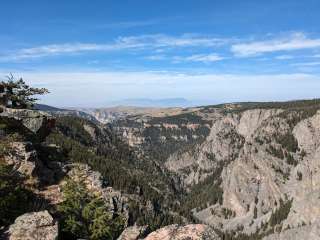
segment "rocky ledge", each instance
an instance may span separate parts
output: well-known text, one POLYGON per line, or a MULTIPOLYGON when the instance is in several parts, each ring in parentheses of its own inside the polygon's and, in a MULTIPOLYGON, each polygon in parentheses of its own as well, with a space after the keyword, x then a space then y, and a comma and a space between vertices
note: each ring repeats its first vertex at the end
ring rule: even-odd
POLYGON ((33 239, 42 240, 54 240, 58 238, 58 224, 47 211, 37 212, 27 213, 22 215, 15 220, 14 224, 11 225, 7 233, 9 240, 35 240, 33 239))
POLYGON ((175 225, 169 225, 149 234, 145 239, 146 240, 219 240, 220 238, 214 231, 213 229, 206 225, 200 224, 190 224, 188 225, 183 226, 175 225))
POLYGON ((54 118, 46 112, 34 110, 24 109, 19 109, 3 108, 3 112, 0 113, 0 117, 9 119, 13 123, 14 121, 18 128, 24 127, 26 131, 28 131, 32 134, 36 134, 40 139, 41 140, 48 134, 53 127, 55 123, 55 118, 54 118))

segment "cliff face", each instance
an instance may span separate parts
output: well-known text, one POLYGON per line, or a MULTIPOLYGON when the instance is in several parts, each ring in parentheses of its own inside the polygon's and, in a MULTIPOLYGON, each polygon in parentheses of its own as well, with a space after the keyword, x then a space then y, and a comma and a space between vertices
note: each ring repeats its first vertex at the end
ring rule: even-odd
POLYGON ((4 129, 2 134, 3 139, 7 142, 9 151, 3 156, 5 161, 21 174, 27 175, 30 183, 38 184, 42 180, 46 182, 52 182, 53 172, 40 160, 35 146, 40 144, 55 126, 55 119, 47 113, 33 110, 4 108, 2 113, 0 113, 0 118, 4 129), (9 136, 9 140, 5 138, 9 136))
POLYGON ((206 107, 198 109, 186 115, 177 115, 173 118, 145 118, 137 120, 137 116, 126 122, 120 121, 116 124, 118 132, 135 148, 147 155, 154 156, 154 146, 162 153, 157 159, 158 164, 180 179, 181 187, 192 194, 197 187, 197 192, 206 191, 210 185, 221 189, 221 197, 219 201, 209 197, 204 198, 193 211, 194 217, 201 221, 225 232, 237 231, 247 235, 266 232, 279 231, 281 235, 274 235, 275 239, 292 239, 293 229, 313 229, 311 235, 320 237, 317 231, 320 213, 319 196, 319 169, 320 117, 319 104, 311 101, 304 103, 295 103, 263 105, 227 105, 216 107, 206 107), (202 128, 207 131, 197 131, 202 128))
POLYGON ((24 131, 25 136, 32 134, 37 140, 42 141, 50 132, 53 128, 55 124, 55 120, 52 116, 45 112, 33 110, 23 109, 19 109, 3 108, 3 110, 0 114, 1 119, 5 120, 6 118, 10 123, 10 124, 14 126, 21 131, 24 131))

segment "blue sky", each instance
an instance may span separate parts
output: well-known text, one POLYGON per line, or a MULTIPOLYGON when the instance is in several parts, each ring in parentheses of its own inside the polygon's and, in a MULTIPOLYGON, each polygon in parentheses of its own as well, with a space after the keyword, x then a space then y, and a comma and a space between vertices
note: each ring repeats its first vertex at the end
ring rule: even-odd
POLYGON ((32 0, 26 1, 10 0, 1 2, 0 29, 0 72, 2 79, 9 72, 22 77, 30 84, 49 88, 51 94, 45 97, 41 102, 57 106, 101 107, 118 100, 134 98, 168 98, 183 97, 197 104, 203 104, 238 101, 255 101, 282 100, 320 97, 320 14, 320 2, 315 0, 284 0, 280 1, 244 0, 207 1, 203 0, 149 1, 145 0, 129 1, 114 0, 104 1, 72 0, 66 1, 32 0))

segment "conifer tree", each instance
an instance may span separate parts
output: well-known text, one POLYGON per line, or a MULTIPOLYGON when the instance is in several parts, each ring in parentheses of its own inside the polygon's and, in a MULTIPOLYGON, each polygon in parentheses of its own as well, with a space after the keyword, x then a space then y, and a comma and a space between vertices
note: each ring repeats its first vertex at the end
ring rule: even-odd
POLYGON ((102 198, 93 194, 87 189, 83 179, 79 179, 79 182, 68 178, 67 182, 63 188, 64 200, 60 205, 58 209, 62 216, 62 221, 61 223, 62 231, 66 237, 75 239, 82 238, 93 240, 108 239, 116 239, 124 228, 124 224, 123 217, 110 212, 102 198))
POLYGON ((8 107, 17 108, 31 108, 38 99, 33 96, 37 95, 41 95, 49 93, 48 89, 42 88, 33 88, 27 85, 23 79, 21 78, 17 80, 15 78, 11 73, 8 77, 7 75, 7 80, 5 81, 1 81, 0 84, 0 98, 1 96, 0 103, 8 107))

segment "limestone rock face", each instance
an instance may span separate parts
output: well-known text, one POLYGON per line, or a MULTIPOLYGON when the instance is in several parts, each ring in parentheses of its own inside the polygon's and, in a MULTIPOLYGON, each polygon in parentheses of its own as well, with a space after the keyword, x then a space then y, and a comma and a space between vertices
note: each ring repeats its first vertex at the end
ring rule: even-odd
POLYGON ((145 234, 148 227, 146 226, 132 226, 127 228, 126 228, 118 238, 118 240, 137 240, 142 238, 145 234))
POLYGON ((318 220, 314 223, 310 225, 301 226, 296 228, 285 230, 280 233, 274 234, 272 234, 262 239, 265 240, 303 240, 316 240, 320 239, 320 221, 318 220))
POLYGON ((55 119, 50 115, 44 112, 40 111, 25 109, 18 109, 4 108, 4 112, 0 113, 0 118, 5 120, 10 128, 15 129, 19 134, 23 136, 23 140, 18 140, 11 142, 9 146, 10 150, 4 158, 9 165, 13 165, 14 169, 27 177, 31 182, 36 183, 42 180, 46 183, 51 183, 53 180, 53 172, 47 168, 39 158, 34 146, 42 142, 52 129, 55 123, 55 119))
POLYGON ((9 240, 35 240, 33 239, 42 240, 56 240, 58 236, 58 224, 46 210, 41 212, 37 212, 27 213, 17 218, 14 223, 10 227, 8 231, 9 240))
POLYGON ((4 108, 4 112, 0 113, 0 117, 4 117, 6 118, 13 119, 22 124, 28 130, 42 138, 46 136, 53 127, 55 123, 55 119, 50 115, 47 113, 41 111, 24 109, 18 109, 4 108))
POLYGON ((312 224, 319 219, 319 195, 320 167, 319 162, 320 150, 319 146, 320 132, 320 116, 319 111, 314 115, 299 122, 292 128, 288 123, 298 115, 281 115, 283 110, 265 110, 255 109, 245 111, 240 114, 232 114, 222 115, 214 112, 211 116, 213 123, 210 134, 205 141, 192 152, 173 154, 167 160, 166 165, 168 169, 181 175, 187 185, 191 185, 200 181, 203 176, 216 168, 218 162, 223 162, 224 166, 221 173, 221 186, 223 190, 223 204, 209 207, 194 213, 196 218, 205 223, 218 228, 222 227, 224 231, 235 230, 239 227, 243 227, 245 232, 249 234, 255 232, 261 225, 269 221, 272 211, 279 207, 279 199, 294 199, 288 218, 284 223, 282 229, 297 227, 303 224, 312 224), (291 136, 296 139, 298 150, 287 149, 288 141, 281 140, 281 136, 291 136), (219 213, 222 207, 231 210, 234 216, 226 218, 219 213), (182 170, 189 166, 193 169, 187 175, 182 170), (214 156, 209 158, 210 154, 214 156))
POLYGON ((33 148, 32 143, 28 142, 13 142, 10 147, 12 151, 7 155, 4 158, 7 164, 12 165, 15 170, 16 170, 28 178, 29 183, 33 183, 36 184, 40 182, 44 182, 49 183, 53 182, 54 174, 52 170, 48 169, 38 157, 37 151, 33 148))
POLYGON ((220 236, 219 238, 216 233, 209 227, 205 225, 199 224, 192 224, 184 226, 174 225, 167 226, 149 234, 145 239, 146 240, 203 240, 220 240, 220 236))
MULTIPOLYGON (((154 136, 162 137, 154 147, 169 144, 162 152, 169 153, 160 158, 159 165, 175 175, 179 180, 180 187, 188 191, 204 183, 204 189, 211 185, 209 181, 214 185, 218 183, 223 193, 222 203, 199 202, 198 206, 192 211, 194 216, 201 222, 224 231, 240 231, 248 235, 255 233, 263 228, 269 230, 281 231, 281 234, 274 234, 275 239, 300 239, 294 236, 295 228, 302 232, 309 231, 310 239, 320 239, 316 235, 320 212, 319 190, 320 186, 320 113, 318 104, 312 110, 304 104, 301 108, 289 107, 244 108, 238 111, 236 106, 217 108, 208 108, 196 110, 191 114, 178 115, 174 118, 160 119, 154 118, 146 119, 141 127, 132 117, 130 124, 120 122, 121 128, 128 132, 133 132, 134 139, 141 139, 139 150, 144 149, 150 139, 157 140, 154 136), (291 201, 290 208, 281 221, 276 227, 270 225, 270 221, 276 209, 283 212, 281 202, 288 202, 291 201), (195 141, 191 136, 200 135, 196 130, 202 127, 208 127, 205 137, 202 141, 195 141), (181 140, 171 138, 179 133, 188 133, 188 137, 181 140), (192 132, 188 132, 183 126, 189 126, 192 122, 192 132), (151 127, 155 130, 148 135, 146 130, 151 127), (200 116, 202 120, 193 121, 200 116)), ((132 140, 132 135, 124 134, 128 141, 132 140)), ((303 239, 302 235, 295 234, 303 239)))
POLYGON ((31 145, 30 143, 24 142, 15 142, 11 144, 12 151, 9 155, 5 156, 5 160, 9 165, 13 165, 15 169, 21 173, 26 175, 27 176, 34 176, 35 172, 36 166, 39 162, 37 158, 37 154, 36 151, 29 150, 31 145))

